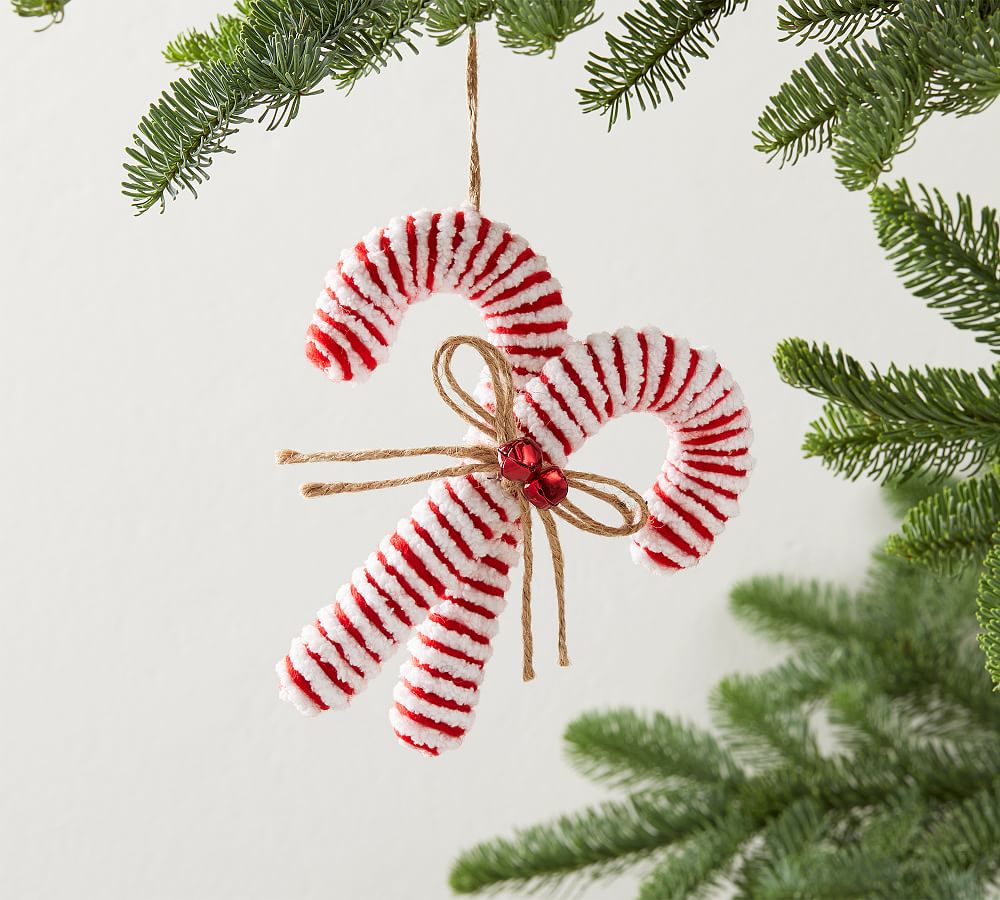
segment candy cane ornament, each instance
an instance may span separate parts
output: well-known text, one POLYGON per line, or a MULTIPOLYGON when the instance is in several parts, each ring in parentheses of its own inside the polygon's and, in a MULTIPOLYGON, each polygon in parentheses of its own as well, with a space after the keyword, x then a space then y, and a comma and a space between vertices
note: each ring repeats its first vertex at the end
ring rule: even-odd
MULTIPOLYGON (((363 379, 385 360, 407 306, 438 292, 458 293, 479 309, 491 343, 507 354, 517 390, 514 409, 519 430, 540 448, 548 465, 560 466, 609 420, 634 411, 659 416, 670 434, 668 454, 658 478, 645 495, 650 517, 631 542, 632 559, 658 572, 673 572, 696 565, 734 514, 752 466, 750 418, 738 386, 709 349, 698 349, 655 328, 621 329, 575 341, 566 330, 570 313, 544 259, 509 230, 469 207, 397 218, 344 253, 327 280, 308 331, 306 356, 334 381, 363 379)), ((411 658, 402 668, 389 718, 400 742, 434 756, 459 744, 470 726, 513 569, 520 559, 519 505, 495 476, 474 473, 435 482, 416 506, 301 633, 277 668, 281 695, 306 715, 346 706, 408 635, 411 658)))

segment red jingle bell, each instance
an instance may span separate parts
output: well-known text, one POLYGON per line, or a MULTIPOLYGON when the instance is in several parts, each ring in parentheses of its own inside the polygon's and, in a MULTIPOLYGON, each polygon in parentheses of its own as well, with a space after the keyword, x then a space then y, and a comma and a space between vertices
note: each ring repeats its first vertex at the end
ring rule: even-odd
POLYGON ((501 475, 506 479, 519 482, 525 482, 539 470, 542 462, 542 452, 536 443, 528 438, 519 438, 506 443, 497 448, 498 463, 501 475))
POLYGON ((525 483, 523 490, 525 497, 531 504, 540 509, 547 509, 557 505, 565 499, 568 493, 568 484, 565 476, 560 468, 553 466, 543 469, 537 476, 525 483))

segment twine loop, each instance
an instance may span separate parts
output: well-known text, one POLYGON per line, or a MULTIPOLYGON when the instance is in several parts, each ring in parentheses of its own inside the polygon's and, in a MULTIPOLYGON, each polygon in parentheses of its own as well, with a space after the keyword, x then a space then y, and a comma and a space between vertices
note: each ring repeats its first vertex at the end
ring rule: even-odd
POLYGON ((518 501, 523 540, 524 567, 521 610, 523 650, 523 680, 534 678, 531 609, 531 587, 533 575, 532 511, 540 517, 547 539, 554 570, 558 617, 558 661, 561 666, 569 665, 566 635, 565 600, 565 566, 555 518, 586 532, 605 537, 628 536, 640 531, 649 516, 646 502, 638 492, 617 479, 590 472, 562 470, 570 490, 581 491, 617 512, 621 524, 609 524, 588 514, 568 498, 545 510, 533 506, 525 496, 523 483, 503 477, 498 458, 499 447, 522 436, 514 408, 517 393, 510 364, 500 351, 483 338, 456 335, 444 341, 435 353, 432 371, 434 383, 442 400, 464 421, 481 434, 486 444, 445 445, 411 448, 304 453, 283 449, 276 454, 278 465, 314 462, 356 462, 438 455, 461 459, 459 464, 390 479, 353 482, 311 482, 301 485, 302 496, 313 497, 369 491, 477 473, 500 480, 502 487, 518 501), (495 399, 492 408, 480 402, 458 382, 451 365, 455 354, 460 347, 469 347, 479 354, 488 369, 495 399))

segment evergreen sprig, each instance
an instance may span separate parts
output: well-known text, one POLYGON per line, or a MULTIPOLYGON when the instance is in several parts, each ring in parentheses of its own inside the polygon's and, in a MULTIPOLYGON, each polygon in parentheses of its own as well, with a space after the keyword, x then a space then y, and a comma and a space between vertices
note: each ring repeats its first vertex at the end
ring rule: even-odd
POLYGON ((953 575, 973 564, 981 564, 992 545, 992 539, 1000 522, 1000 478, 990 471, 981 477, 964 481, 952 487, 946 487, 921 502, 908 512, 898 534, 891 536, 885 545, 888 552, 921 564, 942 574, 953 575))
MULTIPOLYGON (((209 30, 206 40, 194 39, 210 61, 194 65, 187 75, 173 82, 140 122, 129 156, 123 190, 140 213, 186 189, 194 193, 208 177, 208 169, 218 153, 232 152, 226 141, 243 125, 251 121, 253 112, 271 129, 288 124, 297 116, 302 98, 318 92, 323 81, 329 77, 340 87, 350 87, 363 73, 378 71, 406 40, 417 9, 427 0, 396 0, 377 4, 370 0, 253 0, 236 11, 243 16, 235 49, 222 53, 209 30)), ((232 25, 222 25, 226 35, 231 35, 232 25)))
POLYGON ((782 341, 775 352, 775 364, 783 381, 829 401, 821 418, 813 422, 803 446, 806 455, 820 457, 829 468, 852 479, 864 474, 883 480, 910 477, 922 471, 931 471, 938 477, 974 468, 1000 453, 1000 369, 980 369, 973 373, 951 368, 900 369, 891 365, 884 374, 872 367, 869 371, 842 351, 833 352, 827 345, 810 344, 800 339, 782 341))
POLYGON ((478 23, 490 19, 496 11, 497 0, 435 0, 427 13, 426 25, 428 33, 442 46, 452 43, 463 35, 478 23))
POLYGON ((996 851, 1000 813, 1000 711, 977 657, 967 651, 972 630, 970 578, 943 579, 897 559, 879 555, 860 592, 778 578, 758 578, 735 589, 732 610, 753 629, 792 643, 793 656, 764 674, 727 678, 716 692, 712 718, 723 739, 668 717, 625 709, 585 714, 565 731, 568 758, 585 776, 632 792, 628 797, 479 845, 459 855, 452 870, 451 887, 461 894, 482 893, 505 887, 526 891, 615 874, 648 859, 639 900, 703 896, 708 889, 729 883, 739 898, 842 897, 915 897, 979 896, 1000 872, 1000 855, 996 851), (821 753, 811 724, 820 711, 834 724, 837 744, 821 753), (765 753, 747 761, 742 746, 784 745, 791 734, 793 753, 765 753))
POLYGON ((187 67, 217 63, 235 63, 239 52, 242 29, 250 10, 250 0, 241 0, 236 5, 235 14, 221 14, 205 30, 191 29, 181 33, 168 43, 163 52, 164 57, 167 62, 175 65, 187 67))
MULTIPOLYGON (((1000 580, 995 544, 1000 516, 1000 364, 971 371, 947 368, 868 370, 845 353, 793 338, 778 345, 775 362, 783 380, 826 400, 822 417, 813 422, 803 445, 806 455, 818 457, 834 471, 851 479, 864 475, 885 481, 904 482, 923 472, 938 482, 958 472, 978 476, 914 499, 898 533, 887 541, 887 551, 948 576, 985 562, 977 605, 983 629, 981 640, 992 673, 1000 686, 1000 580)), ((971 333, 994 352, 1000 351, 1000 228, 995 210, 986 206, 977 213, 970 197, 961 194, 952 208, 938 192, 919 187, 915 195, 904 181, 894 186, 882 185, 872 190, 872 207, 880 243, 906 286, 952 324, 971 333)))
POLYGON ((761 114, 755 134, 759 151, 793 164, 806 153, 832 146, 837 175, 853 191, 870 187, 891 167, 893 159, 912 145, 920 125, 935 113, 966 114, 984 109, 1000 92, 1000 24, 993 0, 886 0, 795 0, 779 12, 779 27, 802 40, 810 38, 839 44, 813 56, 784 83, 761 114), (862 31, 875 31, 873 41, 856 41, 862 31))
POLYGON ((578 90, 581 105, 585 112, 597 111, 607 115, 609 129, 616 123, 622 110, 630 119, 635 105, 641 110, 658 107, 664 99, 673 100, 675 91, 684 89, 693 58, 705 58, 718 41, 718 26, 723 18, 747 6, 747 0, 644 0, 637 9, 618 18, 623 34, 606 33, 607 54, 591 53, 585 68, 589 78, 588 87, 578 90))
POLYGON ((778 28, 785 33, 783 40, 794 38, 800 44, 812 39, 827 43, 853 40, 865 31, 878 27, 884 21, 898 12, 900 0, 788 0, 787 5, 779 6, 778 17, 778 28))
POLYGON ((939 193, 918 185, 918 197, 914 197, 906 181, 901 181, 894 187, 883 185, 873 190, 871 199, 879 241, 907 288, 958 327, 975 332, 977 340, 1000 352, 1000 231, 995 210, 986 206, 976 214, 970 197, 960 194, 954 211, 939 193))
POLYGON ((992 677, 995 685, 1000 689, 1000 527, 993 535, 991 548, 985 560, 979 583, 977 610, 977 615, 980 627, 979 643, 986 655, 987 669, 992 677))
POLYGON ((498 0, 495 13, 498 37, 503 45, 519 53, 534 55, 545 53, 554 54, 557 45, 570 35, 596 22, 601 17, 594 14, 595 0, 563 0, 557 3, 540 3, 535 0, 498 0))
POLYGON ((49 17, 49 22, 39 30, 44 30, 53 24, 57 24, 63 20, 65 13, 65 8, 71 0, 11 0, 12 10, 19 16, 27 18, 36 18, 49 17))

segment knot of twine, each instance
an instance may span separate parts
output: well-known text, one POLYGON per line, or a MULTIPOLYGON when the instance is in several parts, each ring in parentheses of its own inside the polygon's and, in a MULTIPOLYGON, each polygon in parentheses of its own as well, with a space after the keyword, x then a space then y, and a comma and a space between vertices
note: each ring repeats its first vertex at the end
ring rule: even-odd
POLYGON ((535 508, 525 496, 522 483, 503 477, 497 451, 503 445, 522 436, 514 410, 516 393, 511 367, 503 354, 487 341, 473 336, 455 336, 444 341, 434 355, 432 375, 440 397, 460 418, 484 435, 489 445, 439 445, 415 448, 300 453, 289 449, 277 452, 277 464, 316 462, 358 462, 435 455, 447 456, 464 460, 460 464, 395 478, 360 482, 311 482, 301 485, 301 493, 307 498, 337 494, 368 491, 478 473, 499 479, 504 490, 518 500, 523 540, 524 567, 522 593, 523 680, 534 679, 531 601, 531 585, 533 574, 532 509, 540 516, 548 541, 554 570, 558 617, 558 661, 561 666, 569 665, 566 637, 564 582, 564 562, 555 517, 585 532, 608 537, 633 535, 642 529, 649 515, 643 496, 616 479, 590 472, 562 470, 569 488, 585 493, 612 508, 621 517, 621 524, 610 525, 589 515, 568 498, 548 509, 535 508), (479 402, 459 384, 451 368, 454 354, 463 345, 476 351, 482 358, 490 374, 495 400, 492 410, 479 402))

